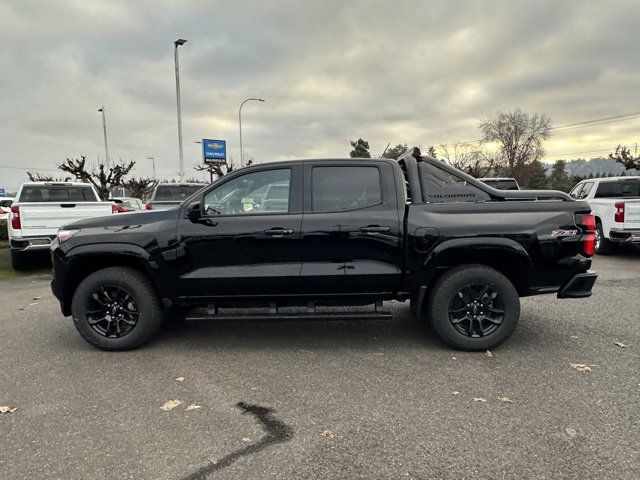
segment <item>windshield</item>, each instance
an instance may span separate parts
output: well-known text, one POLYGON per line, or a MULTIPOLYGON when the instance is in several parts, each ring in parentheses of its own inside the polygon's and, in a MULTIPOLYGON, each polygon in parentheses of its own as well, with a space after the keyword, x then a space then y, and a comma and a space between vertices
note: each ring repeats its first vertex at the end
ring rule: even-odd
POLYGON ((59 185, 25 185, 22 190, 19 201, 21 202, 76 202, 99 201, 93 191, 91 187, 87 186, 59 185))
POLYGON ((599 183, 596 191, 595 198, 617 198, 636 197, 640 197, 640 179, 635 179, 633 180, 605 181, 599 183))
POLYGON ((206 185, 176 185, 168 184, 166 185, 159 185, 156 190, 153 201, 182 201, 189 197, 206 185))

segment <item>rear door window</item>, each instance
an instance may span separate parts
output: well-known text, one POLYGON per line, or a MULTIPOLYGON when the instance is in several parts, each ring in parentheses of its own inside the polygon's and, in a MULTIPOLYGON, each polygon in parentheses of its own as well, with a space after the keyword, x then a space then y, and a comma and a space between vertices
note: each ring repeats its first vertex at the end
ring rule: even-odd
POLYGON ((594 198, 617 198, 636 197, 640 197, 640 179, 636 180, 603 181, 599 184, 594 198))
POLYGON ((205 186, 206 185, 178 185, 166 184, 164 185, 159 185, 156 190, 153 201, 182 201, 189 197, 205 186))
POLYGON ((91 187, 87 186, 44 185, 26 185, 22 190, 19 201, 22 202, 76 202, 99 201, 91 187))
POLYGON ((582 190, 581 190, 576 198, 581 199, 586 199, 589 194, 594 184, 594 182, 586 182, 583 186, 582 190))
POLYGON ((382 203, 382 193, 380 171, 376 166, 320 166, 312 168, 312 211, 317 212, 336 212, 366 208, 382 203))

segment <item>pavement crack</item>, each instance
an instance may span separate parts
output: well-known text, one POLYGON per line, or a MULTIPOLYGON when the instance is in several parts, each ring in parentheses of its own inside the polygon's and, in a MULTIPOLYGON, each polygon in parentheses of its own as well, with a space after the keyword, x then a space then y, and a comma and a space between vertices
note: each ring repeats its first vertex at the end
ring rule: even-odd
POLYGON ((255 453, 273 444, 282 443, 289 441, 293 438, 293 429, 278 419, 273 415, 274 411, 268 407, 264 407, 243 402, 240 402, 235 405, 242 410, 242 414, 248 413, 254 415, 262 427, 265 432, 264 436, 248 445, 225 456, 216 462, 213 462, 184 477, 183 480, 204 480, 207 476, 220 470, 228 466, 240 458, 247 455, 255 453))

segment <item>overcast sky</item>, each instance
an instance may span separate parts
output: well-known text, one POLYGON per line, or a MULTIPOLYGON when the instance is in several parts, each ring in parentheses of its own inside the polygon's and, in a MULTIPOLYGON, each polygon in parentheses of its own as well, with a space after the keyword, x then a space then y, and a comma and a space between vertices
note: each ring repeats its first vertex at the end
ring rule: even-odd
MULTIPOLYGON (((21 168, 52 169, 65 158, 85 155, 92 161, 105 158, 99 105, 105 105, 111 158, 138 161, 134 174, 151 175, 150 155, 156 158, 157 170, 165 178, 178 175, 178 152, 173 44, 176 37, 189 40, 180 50, 185 162, 188 176, 200 158, 200 146, 193 142, 204 137, 226 139, 234 157, 238 150, 238 106, 243 99, 254 96, 266 98, 266 103, 250 102, 243 109, 244 152, 263 162, 293 158, 349 156, 349 140, 362 137, 370 142, 373 154, 379 155, 388 142, 427 145, 478 139, 478 120, 489 114, 518 107, 527 112, 547 113, 555 126, 640 111, 640 51, 637 38, 640 13, 638 1, 344 1, 216 1, 0 0, 0 187, 15 188, 26 178, 21 168)), ((604 150, 640 140, 640 119, 557 133, 546 145, 549 158, 590 156, 571 153, 604 150)))

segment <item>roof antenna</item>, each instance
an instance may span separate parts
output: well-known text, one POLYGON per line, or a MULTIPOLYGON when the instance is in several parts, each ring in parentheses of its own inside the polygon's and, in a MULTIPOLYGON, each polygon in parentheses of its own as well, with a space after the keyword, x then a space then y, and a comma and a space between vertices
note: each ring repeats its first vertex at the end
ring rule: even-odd
POLYGON ((389 142, 383 152, 380 156, 379 158, 384 158, 384 155, 388 149, 390 145, 390 142, 389 142))

